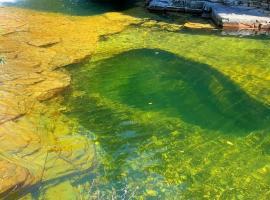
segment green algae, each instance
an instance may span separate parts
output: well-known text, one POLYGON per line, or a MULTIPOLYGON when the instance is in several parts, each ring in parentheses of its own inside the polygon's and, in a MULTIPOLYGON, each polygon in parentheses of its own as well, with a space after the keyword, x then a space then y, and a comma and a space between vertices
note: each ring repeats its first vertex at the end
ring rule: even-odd
MULTIPOLYGON (((120 34, 109 37, 102 41, 94 57, 83 65, 69 67, 73 80, 70 93, 66 94, 65 104, 69 109, 65 114, 70 118, 76 120, 81 134, 90 135, 97 143, 99 166, 94 172, 96 184, 91 193, 103 192, 108 199, 113 193, 120 198, 125 194, 125 187, 129 192, 126 196, 138 199, 269 199, 270 174, 269 137, 269 67, 267 63, 270 59, 267 53, 258 58, 256 49, 266 50, 269 41, 259 38, 240 38, 215 35, 167 32, 148 28, 132 27, 120 34)), ((85 179, 88 185, 93 178, 85 179)))

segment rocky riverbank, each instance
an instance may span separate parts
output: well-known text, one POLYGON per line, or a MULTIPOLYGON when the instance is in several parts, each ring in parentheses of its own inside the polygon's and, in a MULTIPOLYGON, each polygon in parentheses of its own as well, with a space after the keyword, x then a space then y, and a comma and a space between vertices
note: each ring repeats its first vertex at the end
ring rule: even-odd
POLYGON ((159 0, 150 0, 147 4, 148 10, 153 10, 175 12, 179 12, 196 13, 201 14, 202 17, 212 19, 216 25, 225 29, 242 29, 265 30, 270 30, 270 20, 269 5, 268 3, 257 5, 253 5, 254 2, 233 0, 232 1, 220 0, 201 1, 195 0, 186 1, 178 0, 167 0, 163 1, 159 0))
POLYGON ((135 18, 116 13, 108 13, 103 15, 90 17, 74 17, 57 14, 50 14, 23 9, 0 7, 0 52, 2 60, 0 67, 0 147, 0 194, 1 198, 20 193, 43 182, 53 181, 57 183, 57 179, 69 177, 75 174, 86 172, 94 166, 95 150, 93 142, 84 136, 77 135, 73 132, 68 124, 68 120, 61 115, 59 108, 55 102, 48 105, 45 100, 50 100, 70 85, 70 76, 58 68, 74 63, 77 63, 91 56, 95 50, 99 37, 108 34, 113 34, 122 30, 128 25, 136 22, 135 18))

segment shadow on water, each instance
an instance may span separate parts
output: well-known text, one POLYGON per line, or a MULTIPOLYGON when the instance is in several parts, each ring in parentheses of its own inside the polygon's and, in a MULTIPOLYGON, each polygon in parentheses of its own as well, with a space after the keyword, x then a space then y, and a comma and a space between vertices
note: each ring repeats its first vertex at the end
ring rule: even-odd
POLYGON ((158 49, 138 49, 119 54, 111 58, 94 63, 88 63, 78 68, 72 68, 73 81, 71 93, 66 94, 66 103, 70 109, 66 114, 77 119, 80 125, 86 129, 85 134, 89 131, 95 134, 102 149, 105 153, 102 158, 102 167, 97 176, 105 176, 108 180, 104 186, 109 188, 113 185, 118 188, 124 187, 126 180, 121 174, 128 174, 128 179, 143 184, 142 180, 147 179, 147 168, 155 166, 159 169, 154 176, 165 177, 166 166, 171 163, 162 157, 163 152, 174 150, 176 157, 183 148, 179 144, 194 131, 192 129, 180 130, 181 135, 176 138, 170 134, 174 131, 180 129, 177 123, 182 120, 190 125, 189 127, 199 126, 204 129, 209 137, 216 137, 216 133, 211 135, 211 131, 218 131, 236 136, 242 136, 254 130, 263 130, 269 127, 270 108, 257 101, 248 95, 232 81, 214 68, 205 64, 183 58, 169 52, 158 49), (143 113, 150 111, 156 113, 166 120, 155 121, 154 118, 148 121, 132 118, 134 109, 143 113), (129 111, 118 105, 125 105, 124 107, 133 108, 129 111), (80 95, 76 95, 76 91, 84 91, 80 95), (180 141, 174 147, 174 140, 180 141), (162 145, 158 144, 162 141, 162 145))
POLYGON ((136 0, 18 0, 11 3, 5 3, 4 5, 20 7, 25 8, 42 11, 49 12, 63 13, 64 14, 82 16, 88 16, 102 14, 106 12, 117 11, 122 11, 130 8, 133 7, 136 2, 136 0))
MULTIPOLYGON (((218 130, 227 133, 239 132, 244 133, 265 128, 270 116, 270 108, 257 101, 248 95, 237 85, 217 70, 210 66, 180 57, 168 52, 158 49, 136 49, 120 54, 96 64, 95 68, 89 73, 83 71, 83 75, 79 72, 81 88, 88 93, 99 93, 104 97, 128 106, 145 111, 159 112, 169 117, 176 117, 190 124, 197 125, 205 129, 218 130)), ((84 110, 78 118, 81 119, 87 116, 87 110, 84 110)))

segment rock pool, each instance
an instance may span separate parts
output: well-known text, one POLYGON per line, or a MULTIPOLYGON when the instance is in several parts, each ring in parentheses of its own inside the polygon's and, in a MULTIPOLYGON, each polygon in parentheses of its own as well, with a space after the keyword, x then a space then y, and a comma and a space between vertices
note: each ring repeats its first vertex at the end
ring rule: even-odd
POLYGON ((259 85, 256 92, 251 87, 255 82, 253 73, 260 74, 270 73, 265 60, 269 55, 255 62, 251 61, 260 54, 255 49, 263 49, 268 41, 262 38, 241 38, 216 35, 207 35, 167 32, 142 28, 133 27, 115 36, 110 37, 101 43, 95 56, 83 65, 71 66, 72 82, 71 89, 66 95, 65 103, 68 107, 67 116, 73 118, 78 124, 82 133, 88 134, 96 140, 101 163, 96 172, 97 188, 102 188, 106 191, 113 187, 118 197, 124 194, 123 188, 128 189, 129 195, 136 194, 137 199, 222 199, 233 198, 238 199, 255 198, 268 188, 268 140, 270 110, 269 105, 264 99, 269 99, 269 89, 262 85, 269 85, 269 80, 259 85))
MULTIPOLYGON (((101 36, 92 56, 76 64, 70 65, 60 71, 71 76, 71 84, 63 93, 44 103, 50 110, 51 115, 41 117, 41 122, 48 120, 47 129, 52 128, 50 119, 56 120, 53 128, 76 137, 70 138, 64 135, 64 140, 74 140, 77 145, 89 145, 82 142, 82 137, 95 143, 95 150, 85 152, 95 154, 95 166, 80 173, 73 173, 58 179, 47 180, 26 190, 21 197, 25 199, 191 199, 268 199, 270 186, 270 71, 269 36, 261 36, 235 37, 222 35, 219 31, 209 30, 190 30, 166 16, 157 16, 147 13, 143 10, 135 8, 123 12, 140 18, 140 22, 129 26, 117 33, 101 36), (60 110, 60 115, 55 116, 54 110, 60 110)), ((85 156, 83 151, 73 155, 75 162, 85 156)), ((183 22, 194 17, 180 16, 183 22)), ((94 14, 103 15, 107 10, 94 14)), ((64 155, 70 153, 64 151, 64 155)), ((50 168, 55 169, 53 164, 50 168)))

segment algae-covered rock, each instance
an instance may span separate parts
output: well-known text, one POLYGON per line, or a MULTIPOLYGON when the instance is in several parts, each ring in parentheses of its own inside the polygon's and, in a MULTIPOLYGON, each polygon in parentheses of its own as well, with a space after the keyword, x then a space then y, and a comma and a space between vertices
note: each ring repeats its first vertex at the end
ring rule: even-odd
POLYGON ((204 23, 198 23, 192 22, 188 22, 184 24, 184 27, 192 29, 213 29, 216 27, 211 24, 207 23, 208 24, 204 23))
POLYGON ((75 200, 79 198, 77 194, 76 196, 76 192, 69 181, 68 181, 55 185, 52 186, 54 187, 49 187, 49 188, 45 190, 44 194, 42 195, 42 199, 47 200, 52 200, 50 199, 59 200, 64 200, 62 199, 69 200, 75 200))
POLYGON ((161 22, 153 20, 146 20, 140 25, 143 27, 154 29, 156 28, 164 30, 173 32, 180 31, 183 26, 184 25, 178 24, 172 24, 164 22, 161 22))

